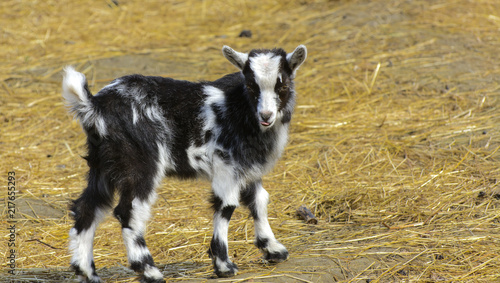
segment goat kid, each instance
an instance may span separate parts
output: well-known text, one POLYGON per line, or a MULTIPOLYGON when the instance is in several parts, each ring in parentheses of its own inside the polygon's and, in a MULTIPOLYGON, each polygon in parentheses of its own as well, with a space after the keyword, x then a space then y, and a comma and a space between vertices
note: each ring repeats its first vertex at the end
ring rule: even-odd
POLYGON ((155 191, 164 176, 175 176, 183 178, 207 177, 212 183, 212 202, 214 210, 213 235, 209 250, 216 274, 220 277, 228 277, 237 274, 237 266, 229 260, 227 236, 231 215, 240 202, 248 207, 254 220, 256 238, 255 243, 269 262, 281 262, 288 258, 288 250, 276 240, 267 219, 268 192, 262 187, 262 177, 271 170, 282 153, 287 141, 288 129, 295 102, 294 79, 296 71, 306 58, 307 52, 305 46, 301 45, 288 55, 283 49, 253 50, 249 53, 240 53, 224 45, 222 50, 225 57, 241 71, 211 82, 191 82, 151 76, 131 75, 116 79, 93 96, 89 90, 85 76, 66 66, 63 82, 63 95, 71 111, 80 122, 87 135, 88 155, 86 159, 89 167, 87 187, 70 208, 75 221, 70 233, 71 264, 82 282, 102 282, 96 273, 93 257, 93 241, 96 228, 113 204, 114 192, 118 192, 120 198, 113 214, 122 225, 122 232, 131 268, 140 274, 142 282, 164 282, 162 274, 156 266, 144 239, 146 224, 150 216, 150 209, 156 197, 155 191))

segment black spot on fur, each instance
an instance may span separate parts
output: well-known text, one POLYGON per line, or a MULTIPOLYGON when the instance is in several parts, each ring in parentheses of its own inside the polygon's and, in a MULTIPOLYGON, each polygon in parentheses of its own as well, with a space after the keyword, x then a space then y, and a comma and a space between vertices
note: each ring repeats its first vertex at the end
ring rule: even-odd
POLYGON ((208 252, 209 256, 213 259, 216 257, 220 259, 222 261, 227 261, 228 259, 228 253, 227 248, 223 241, 215 237, 213 237, 211 241, 210 247, 208 252))
POLYGON ((249 208, 251 214, 254 219, 254 220, 258 220, 258 215, 255 206, 256 185, 257 184, 253 183, 249 185, 246 188, 240 192, 240 200, 243 204, 249 208))
POLYGON ((223 202, 221 198, 212 193, 210 200, 211 204, 212 202, 212 207, 214 211, 219 211, 221 209, 222 205, 223 202))
POLYGON ((221 210, 221 214, 222 218, 226 219, 228 221, 230 220, 233 213, 236 207, 237 206, 226 206, 221 210))
POLYGON ((146 246, 146 242, 144 238, 145 237, 139 236, 141 237, 137 237, 135 243, 136 241, 136 244, 137 246, 145 248, 146 246))
POLYGON ((130 263, 130 268, 136 272, 144 272, 146 266, 148 265, 152 267, 155 266, 153 259, 151 255, 146 255, 148 256, 144 256, 141 261, 135 261, 130 263))
POLYGON ((288 112, 284 112, 282 118, 281 122, 284 124, 290 123, 291 121, 292 113, 291 113, 287 111, 288 112))
POLYGON ((116 207, 113 212, 114 215, 122 225, 122 229, 125 228, 131 228, 129 225, 131 216, 132 208, 132 199, 129 198, 125 196, 122 196, 119 203, 116 207))
POLYGON ((210 131, 206 131, 205 134, 205 138, 204 136, 205 142, 206 143, 208 143, 211 139, 213 135, 212 131, 208 130, 210 131))
POLYGON ((263 249, 267 248, 269 240, 270 239, 264 238, 262 238, 258 237, 255 242, 255 244, 259 249, 263 249))
POLYGON ((287 259, 289 255, 288 251, 286 249, 282 251, 273 252, 269 252, 267 249, 269 244, 269 239, 265 238, 262 238, 258 237, 255 242, 255 244, 258 248, 264 252, 264 259, 272 263, 282 262, 283 261, 287 259))
POLYGON ((214 153, 222 160, 225 162, 223 163, 230 164, 230 158, 229 154, 225 151, 219 150, 221 149, 216 149, 214 153))
POLYGON ((94 260, 92 260, 91 265, 91 267, 93 271, 93 276, 97 276, 95 264, 94 260))
POLYGON ((72 263, 71 266, 71 267, 74 271, 76 276, 77 275, 83 275, 83 274, 80 268, 77 264, 72 263))

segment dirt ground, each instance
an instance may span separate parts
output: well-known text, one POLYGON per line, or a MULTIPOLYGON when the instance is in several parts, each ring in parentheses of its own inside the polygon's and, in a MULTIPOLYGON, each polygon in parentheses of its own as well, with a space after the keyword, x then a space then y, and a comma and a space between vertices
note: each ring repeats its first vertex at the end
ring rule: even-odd
MULTIPOLYGON (((200 35, 198 44, 177 43, 190 51, 180 56, 157 46, 136 51, 114 51, 117 55, 78 59, 78 68, 86 70, 93 93, 113 78, 130 73, 161 75, 183 79, 213 79, 234 69, 220 57, 221 42, 228 41, 245 50, 246 46, 264 44, 283 45, 290 49, 301 43, 308 45, 309 57, 297 74, 298 104, 292 127, 289 148, 273 173, 266 180, 271 194, 270 219, 278 238, 290 249, 290 260, 276 265, 265 264, 252 244, 251 221, 243 208, 232 219, 231 256, 241 271, 235 278, 215 279, 206 251, 211 229, 207 182, 165 180, 146 237, 165 279, 170 282, 493 282, 500 280, 499 238, 500 191, 497 185, 500 137, 498 66, 499 54, 500 5, 493 1, 421 1, 295 1, 291 11, 268 10, 271 16, 293 15, 293 21, 277 21, 276 26, 259 18, 258 12, 247 13, 255 23, 235 24, 224 30, 210 29, 215 35, 208 39, 200 35), (317 225, 305 224, 294 212, 301 203, 311 207, 320 221, 317 225), (253 39, 239 39, 238 32, 248 27, 253 31, 253 39), (307 26, 304 32, 292 32, 298 25, 307 26), (189 216, 185 211, 202 211, 189 216), (181 229, 187 236, 176 236, 181 229), (274 36, 280 40, 262 39, 274 36)), ((2 172, 15 170, 19 176, 20 192, 16 204, 19 232, 19 261, 16 275, 0 274, 1 282, 75 282, 67 253, 67 232, 72 223, 67 211, 68 202, 77 196, 84 182, 85 164, 79 156, 84 154, 83 136, 77 124, 66 114, 58 93, 61 76, 59 63, 77 64, 69 59, 56 61, 57 53, 50 58, 26 68, 31 59, 8 55, 22 70, 3 67, 0 116, 3 125, 2 135, 13 141, 2 141, 5 157, 2 172), (35 117, 50 117, 64 112, 45 133, 60 132, 58 137, 35 136, 56 145, 31 142, 29 130, 45 126, 35 117), (21 112, 46 102, 47 106, 26 121, 21 112), (26 101, 14 95, 26 93, 35 95, 26 101), (6 107, 16 107, 20 110, 11 113, 6 107), (48 99, 36 96, 41 91, 48 99), (58 224, 62 232, 52 230, 58 224), (68 142, 57 140, 66 137, 68 142)), ((128 267, 118 225, 110 216, 101 226, 95 241, 97 273, 107 282, 132 282, 136 276, 128 267)), ((4 38, 8 37, 15 27, 3 28, 4 38)), ((133 7, 133 1, 123 1, 122 8, 133 7)), ((5 197, 1 209, 7 215, 5 197)), ((205 21, 218 17, 209 13, 205 21)), ((79 45, 69 40, 68 46, 79 45)))

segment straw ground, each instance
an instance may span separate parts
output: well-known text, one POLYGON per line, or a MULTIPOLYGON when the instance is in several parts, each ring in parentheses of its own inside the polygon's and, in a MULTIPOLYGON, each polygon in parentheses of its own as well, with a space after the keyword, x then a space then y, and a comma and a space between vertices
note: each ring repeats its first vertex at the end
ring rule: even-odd
MULTIPOLYGON (((291 128, 290 142, 281 161, 264 182, 271 195, 270 220, 279 240, 289 248, 291 260, 277 265, 262 264, 258 250, 252 245, 253 227, 245 209, 237 209, 230 227, 230 253, 242 273, 230 280, 261 282, 493 282, 500 279, 500 246, 499 233, 500 191, 498 186, 500 135, 498 67, 500 40, 500 2, 492 0, 382 1, 333 1, 311 0, 289 1, 124 1, 25 1, 3 0, 0 5, 0 43, 0 132, 3 211, 2 225, 8 227, 7 172, 16 171, 16 275, 9 275, 7 264, 1 280, 36 282, 59 282, 72 279, 67 249, 68 233, 72 223, 66 205, 78 195, 85 183, 84 135, 78 125, 67 113, 60 96, 61 68, 70 63, 87 75, 94 93, 114 77, 130 73, 155 74, 190 80, 213 79, 236 70, 221 57, 220 46, 227 44, 238 50, 278 46, 290 50, 299 44, 307 44, 309 57, 297 76, 298 104, 291 128), (306 225, 296 214, 297 207, 307 205, 319 219, 318 225, 306 225), (237 37, 243 29, 252 31, 252 37, 237 37)), ((207 250, 211 233, 211 214, 207 200, 209 193, 208 182, 164 180, 146 237, 154 257, 168 281, 230 281, 214 279, 207 250)), ((128 270, 118 222, 110 218, 99 227, 95 243, 96 266, 106 282, 133 282, 134 274, 128 270)), ((6 262, 10 234, 5 228, 0 245, 1 258, 6 262)))

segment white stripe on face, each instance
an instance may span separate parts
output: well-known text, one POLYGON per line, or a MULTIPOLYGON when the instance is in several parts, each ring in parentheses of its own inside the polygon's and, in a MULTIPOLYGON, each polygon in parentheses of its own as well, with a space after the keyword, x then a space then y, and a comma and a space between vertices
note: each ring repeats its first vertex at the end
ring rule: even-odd
POLYGON ((278 96, 275 92, 276 80, 281 77, 280 70, 280 63, 282 58, 271 53, 263 53, 249 58, 250 63, 250 67, 254 73, 255 80, 260 90, 260 98, 257 107, 259 122, 264 126, 268 127, 272 125, 276 119, 278 108, 278 96), (264 122, 260 114, 264 114, 265 113, 272 113, 271 117, 264 122))

